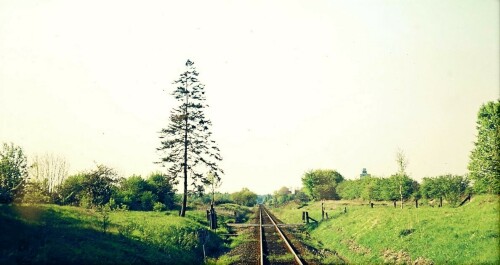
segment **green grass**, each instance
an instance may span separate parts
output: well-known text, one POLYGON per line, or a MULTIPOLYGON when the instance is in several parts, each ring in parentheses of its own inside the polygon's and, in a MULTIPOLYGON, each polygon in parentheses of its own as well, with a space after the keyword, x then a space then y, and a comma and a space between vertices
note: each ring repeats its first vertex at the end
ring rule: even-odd
MULTIPOLYGON (((336 251, 350 263, 361 264, 370 264, 395 263, 399 261, 413 262, 417 259, 428 261, 432 261, 436 264, 498 264, 500 252, 499 233, 499 201, 498 196, 481 195, 476 197, 469 203, 457 208, 440 208, 407 206, 403 209, 388 206, 376 205, 373 209, 366 205, 362 205, 358 202, 332 201, 325 202, 325 207, 331 219, 323 221, 318 224, 310 224, 307 230, 311 237, 314 245, 336 251), (343 208, 347 206, 347 214, 343 213, 343 208)), ((316 202, 299 209, 293 205, 272 210, 278 217, 288 223, 301 223, 301 211, 309 211, 310 217, 321 220, 320 202, 316 202)))
POLYGON ((80 264, 197 264, 203 263, 202 243, 205 243, 205 248, 208 254, 217 255, 225 249, 222 239, 212 232, 206 230, 206 217, 204 212, 194 211, 187 212, 187 218, 177 217, 177 212, 150 212, 114 211, 101 213, 81 208, 51 205, 0 205, 0 250, 0 264, 39 264, 43 263, 80 264))

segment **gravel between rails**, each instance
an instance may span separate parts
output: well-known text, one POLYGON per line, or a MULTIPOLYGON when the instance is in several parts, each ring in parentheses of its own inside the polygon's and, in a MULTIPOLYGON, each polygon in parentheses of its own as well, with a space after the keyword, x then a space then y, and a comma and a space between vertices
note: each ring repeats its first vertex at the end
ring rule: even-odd
MULTIPOLYGON (((234 228, 239 235, 246 235, 247 239, 228 253, 229 256, 236 256, 237 260, 230 264, 260 264, 259 227, 255 225, 254 227, 238 228, 234 228)), ((334 253, 327 251, 320 251, 310 246, 303 243, 298 236, 294 235, 297 233, 301 233, 300 229, 294 228, 290 228, 280 227, 285 236, 293 246, 297 253, 302 259, 305 264, 325 264, 324 259, 326 256, 335 255, 334 253)), ((282 255, 287 255, 291 257, 283 243, 281 238, 277 239, 274 235, 278 236, 273 227, 265 228, 268 244, 272 261, 270 264, 297 264, 292 261, 282 261, 279 256, 282 255)), ((247 223, 258 224, 259 222, 259 211, 257 207, 254 215, 247 223)), ((278 224, 284 224, 280 220, 275 217, 271 212, 270 213, 278 224)), ((266 225, 266 220, 263 220, 266 225)), ((343 263, 342 261, 338 263, 343 263)))

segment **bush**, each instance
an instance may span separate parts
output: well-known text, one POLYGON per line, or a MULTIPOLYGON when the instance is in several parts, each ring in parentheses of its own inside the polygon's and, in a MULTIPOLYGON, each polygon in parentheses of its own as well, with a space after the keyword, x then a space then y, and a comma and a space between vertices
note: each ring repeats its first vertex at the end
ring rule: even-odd
POLYGON ((153 207, 153 210, 157 212, 160 212, 166 210, 166 206, 164 204, 160 202, 156 202, 153 207))

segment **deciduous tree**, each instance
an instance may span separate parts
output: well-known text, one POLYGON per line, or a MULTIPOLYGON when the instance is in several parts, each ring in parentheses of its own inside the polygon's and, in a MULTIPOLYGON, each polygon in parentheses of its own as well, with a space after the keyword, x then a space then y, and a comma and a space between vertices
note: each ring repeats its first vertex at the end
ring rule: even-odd
POLYGON ((336 190, 337 185, 344 180, 343 176, 335 170, 315 170, 306 172, 302 178, 302 182, 304 186, 306 192, 311 198, 315 200, 328 199, 338 199, 339 197, 336 190))
POLYGON ((475 192, 480 193, 500 194, 500 100, 495 102, 489 102, 481 107, 478 113, 476 126, 478 134, 474 149, 472 150, 468 167, 469 171, 469 177, 473 182, 475 192))
POLYGON ((241 205, 248 206, 254 206, 257 201, 257 194, 251 191, 247 188, 243 188, 241 191, 233 193, 231 195, 232 200, 236 203, 241 205))
POLYGON ((67 177, 58 190, 58 196, 56 200, 56 203, 67 205, 67 204, 76 206, 79 205, 81 200, 84 195, 83 192, 86 179, 86 173, 80 173, 78 174, 67 177))
POLYGON ((47 183, 42 187, 48 190, 44 191, 49 194, 53 193, 58 186, 62 184, 68 173, 68 164, 64 158, 51 154, 45 154, 43 155, 35 155, 31 161, 30 166, 29 172, 29 176, 32 181, 36 181, 42 183, 47 183))
POLYGON ((292 194, 289 188, 288 188, 284 186, 279 189, 280 190, 275 191, 273 195, 275 200, 278 204, 282 204, 289 201, 293 198, 292 194))
POLYGON ((0 203, 9 203, 11 202, 22 193, 22 190, 28 176, 27 171, 27 159, 21 147, 17 146, 12 143, 10 144, 4 143, 3 147, 0 151, 0 203))
POLYGON ((160 203, 164 204, 167 209, 173 209, 174 205, 175 190, 173 186, 172 179, 165 175, 160 172, 152 172, 147 179, 147 181, 151 188, 153 193, 157 198, 160 203))
POLYGON ((439 206, 442 206, 442 202, 443 198, 452 206, 456 206, 460 201, 460 200, 467 192, 469 185, 469 181, 466 177, 458 175, 453 175, 449 174, 431 178, 424 178, 420 189, 422 196, 426 199, 439 199, 439 206))
POLYGON ((117 174, 113 169, 103 165, 97 165, 97 168, 91 171, 87 172, 83 174, 84 178, 81 184, 83 186, 81 190, 82 195, 81 199, 85 199, 84 206, 92 207, 101 206, 109 202, 114 191, 115 185, 118 181, 117 174))
POLYGON ((396 160, 398 167, 397 180, 399 187, 399 191, 401 203, 401 209, 403 209, 403 201, 404 197, 403 194, 403 190, 404 178, 407 177, 406 169, 408 164, 408 160, 402 150, 398 150, 396 154, 396 160))

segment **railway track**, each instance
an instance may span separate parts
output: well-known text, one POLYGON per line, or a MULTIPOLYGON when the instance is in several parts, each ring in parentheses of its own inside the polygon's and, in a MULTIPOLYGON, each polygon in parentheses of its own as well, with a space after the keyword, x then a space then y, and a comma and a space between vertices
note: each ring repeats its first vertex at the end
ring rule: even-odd
POLYGON ((304 262, 297 253, 295 249, 278 225, 274 217, 266 210, 264 206, 259 205, 259 230, 260 264, 298 264, 302 265, 304 262))

